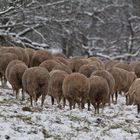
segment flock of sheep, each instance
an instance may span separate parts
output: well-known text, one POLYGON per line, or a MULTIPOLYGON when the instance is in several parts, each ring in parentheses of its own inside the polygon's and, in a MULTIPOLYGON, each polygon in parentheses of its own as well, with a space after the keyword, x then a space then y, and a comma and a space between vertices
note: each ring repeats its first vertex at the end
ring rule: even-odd
POLYGON ((99 113, 99 107, 104 108, 106 104, 117 103, 117 99, 118 93, 123 92, 126 97, 126 104, 129 105, 133 104, 137 106, 137 110, 139 114, 140 112, 140 61, 133 61, 128 64, 117 60, 112 60, 102 61, 96 57, 91 57, 87 58, 80 56, 75 57, 71 58, 67 58, 64 54, 60 53, 53 54, 45 50, 35 50, 30 48, 12 47, 0 47, 0 79, 2 84, 2 88, 5 88, 8 80, 11 85, 13 90, 16 94, 16 99, 20 100, 19 99, 19 90, 22 89, 22 100, 25 100, 25 92, 30 96, 31 106, 37 105, 37 101, 40 96, 41 98, 41 106, 43 106, 46 95, 52 96, 51 97, 52 104, 54 104, 54 99, 56 99, 59 108, 62 108, 62 103, 64 108, 66 104, 66 99, 69 103, 70 109, 74 108, 77 103, 79 108, 83 109, 86 102, 88 105, 88 110, 90 110, 90 103, 95 107, 95 113, 99 113))

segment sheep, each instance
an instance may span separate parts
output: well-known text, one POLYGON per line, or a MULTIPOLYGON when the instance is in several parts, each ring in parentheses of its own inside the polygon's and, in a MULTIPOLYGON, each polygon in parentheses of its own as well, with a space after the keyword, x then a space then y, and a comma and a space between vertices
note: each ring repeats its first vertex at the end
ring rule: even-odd
POLYGON ((24 48, 19 47, 17 48, 21 51, 23 58, 22 60, 28 67, 29 63, 29 56, 27 52, 26 52, 24 48))
POLYGON ((49 72, 52 71, 53 68, 57 65, 58 65, 60 64, 56 61, 52 59, 48 59, 50 60, 46 60, 42 62, 39 66, 42 67, 46 68, 49 72))
POLYGON ((67 59, 62 57, 54 57, 54 59, 58 62, 60 62, 66 65, 69 65, 69 63, 67 59))
POLYGON ((89 62, 90 61, 86 59, 82 59, 76 58, 78 59, 73 59, 69 61, 69 66, 68 64, 69 68, 73 71, 71 72, 78 72, 80 67, 85 64, 88 64, 89 62))
POLYGON ((139 79, 140 77, 140 61, 131 61, 133 62, 129 62, 131 63, 129 64, 132 70, 132 72, 133 70, 139 79))
POLYGON ((85 75, 85 76, 89 78, 92 72, 96 71, 97 69, 98 71, 98 67, 90 64, 85 64, 81 66, 79 70, 79 73, 81 73, 85 75))
POLYGON ((60 108, 61 108, 61 104, 60 103, 63 96, 62 90, 62 86, 64 78, 69 74, 64 71, 60 70, 54 70, 50 72, 50 78, 48 88, 48 96, 49 94, 52 98, 57 100, 58 106, 60 108))
POLYGON ((25 52, 28 54, 29 58, 29 65, 27 66, 31 67, 31 61, 33 56, 35 52, 35 50, 30 48, 25 48, 25 52))
POLYGON ((13 91, 16 91, 16 99, 19 100, 19 89, 22 89, 22 100, 26 99, 25 98, 25 97, 22 85, 22 76, 26 69, 28 68, 26 64, 25 66, 25 63, 17 63, 11 67, 10 68, 8 76, 8 80, 12 87, 13 91))
POLYGON ((123 63, 124 62, 120 62, 116 64, 113 66, 116 67, 129 71, 133 71, 132 70, 129 64, 123 63))
POLYGON ((41 107, 43 107, 44 102, 45 98, 45 97, 47 94, 49 79, 50 78, 49 73, 46 69, 42 67, 38 67, 36 66, 37 67, 32 67, 27 69, 24 73, 22 77, 22 83, 24 92, 25 91, 29 94, 31 103, 31 106, 33 106, 33 100, 36 106, 37 105, 37 101, 40 96, 42 95, 41 107))
POLYGON ((72 72, 72 71, 67 65, 60 63, 58 64, 60 65, 55 65, 53 69, 51 70, 61 70, 67 72, 69 74, 73 73, 72 72))
POLYGON ((45 50, 37 50, 34 54, 31 61, 31 66, 33 67, 34 66, 38 66, 44 61, 50 59, 54 58, 53 57, 51 53, 45 50))
MULTIPOLYGON (((65 77, 64 81, 63 82, 62 89, 64 97, 64 98, 68 100, 70 109, 71 111, 73 105, 73 108, 75 108, 75 103, 78 103, 79 107, 82 106, 80 107, 84 108, 84 105, 87 101, 88 94, 90 86, 88 78, 82 74, 78 73, 73 73, 65 77)), ((64 108, 65 106, 65 99, 64 101, 64 108)))
POLYGON ((3 79, 2 80, 2 87, 5 87, 6 85, 7 80, 6 82, 5 72, 7 67, 7 65, 8 65, 10 61, 17 59, 18 59, 17 55, 12 53, 3 53, 5 54, 0 54, 0 68, 1 78, 5 78, 3 79))
POLYGON ((66 55, 65 55, 62 53, 54 53, 53 55, 54 57, 58 57, 67 58, 66 55))
POLYGON ((100 69, 105 69, 105 65, 104 62, 99 59, 100 58, 94 57, 89 57, 88 59, 93 61, 93 62, 96 61, 94 62, 98 62, 99 65, 98 65, 100 69))
POLYGON ((137 105, 137 112, 140 113, 140 78, 137 78, 133 83, 129 89, 130 90, 126 93, 125 94, 127 97, 127 103, 126 101, 127 105, 131 105, 133 105, 131 104, 137 105))
POLYGON ((99 107, 101 103, 102 105, 102 111, 103 113, 103 109, 105 105, 108 101, 109 91, 109 87, 107 82, 106 79, 102 78, 104 77, 96 76, 92 76, 89 78, 90 84, 90 88, 88 96, 88 98, 91 104, 94 106, 95 110, 95 114, 98 113, 99 115, 99 107))
POLYGON ((123 69, 117 68, 118 67, 114 67, 108 70, 113 76, 115 81, 115 85, 114 89, 116 102, 117 104, 117 96, 118 96, 117 92, 120 91, 127 92, 129 89, 134 80, 137 78, 134 72, 130 72, 123 69))
POLYGON ((23 56, 21 51, 20 51, 18 47, 4 47, 0 48, 0 54, 9 53, 15 54, 18 58, 19 60, 23 60, 23 56))
POLYGON ((110 95, 112 98, 112 102, 114 102, 113 98, 114 99, 113 95, 114 97, 114 93, 115 81, 112 75, 112 73, 111 75, 108 71, 104 70, 98 70, 94 72, 90 75, 93 76, 100 76, 107 80, 107 81, 109 88, 109 106, 110 104, 110 95))
POLYGON ((116 64, 120 62, 118 60, 114 60, 113 59, 105 61, 105 69, 110 69, 116 64))
POLYGON ((25 63, 23 61, 19 60, 13 60, 10 62, 9 63, 6 68, 5 73, 6 78, 8 81, 9 77, 9 72, 11 68, 12 67, 16 64, 21 63, 25 63))

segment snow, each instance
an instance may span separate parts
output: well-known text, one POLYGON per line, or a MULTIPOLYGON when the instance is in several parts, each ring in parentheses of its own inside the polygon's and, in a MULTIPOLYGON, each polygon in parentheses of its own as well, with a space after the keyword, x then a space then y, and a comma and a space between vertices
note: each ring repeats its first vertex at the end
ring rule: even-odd
MULTIPOLYGON (((76 140, 94 140, 92 139, 99 140, 133 140, 140 139, 140 116, 137 112, 137 107, 132 105, 133 106, 125 106, 125 97, 119 94, 118 103, 116 104, 111 104, 111 106, 106 106, 104 110, 103 114, 95 115, 94 110, 92 107, 92 111, 87 111, 87 107, 83 110, 75 109, 69 110, 68 104, 65 109, 60 110, 55 103, 52 107, 50 97, 47 97, 43 109, 38 106, 35 110, 31 112, 22 110, 23 107, 30 107, 30 102, 28 94, 25 101, 17 101, 14 96, 11 89, 4 89, 0 88, 0 139, 21 140, 46 140, 44 139, 51 140, 60 139, 69 140, 67 139, 76 140)), ((40 100, 38 104, 40 105, 40 100)))

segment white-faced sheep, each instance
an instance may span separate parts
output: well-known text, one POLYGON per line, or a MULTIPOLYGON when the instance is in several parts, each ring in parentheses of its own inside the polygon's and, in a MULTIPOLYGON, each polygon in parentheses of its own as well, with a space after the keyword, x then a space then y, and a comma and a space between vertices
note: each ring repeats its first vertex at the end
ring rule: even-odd
POLYGON ((43 106, 45 98, 45 97, 47 94, 49 79, 50 78, 49 73, 45 68, 41 67, 31 67, 33 68, 28 68, 24 73, 22 77, 22 81, 23 89, 29 94, 31 103, 31 106, 33 106, 32 99, 37 105, 37 101, 40 96, 42 96, 41 106, 43 106))
POLYGON ((16 64, 11 67, 10 68, 8 75, 8 80, 12 87, 13 91, 17 92, 16 93, 16 99, 19 100, 19 89, 22 89, 22 100, 26 99, 25 98, 25 97, 22 84, 22 76, 26 69, 27 69, 27 65, 26 67, 25 63, 18 63, 16 64))
MULTIPOLYGON (((65 79, 64 79, 62 88, 64 97, 66 99, 69 101, 69 106, 71 110, 73 105, 73 108, 75 108, 75 103, 78 103, 79 107, 82 106, 80 107, 84 108, 84 105, 87 101, 87 99, 89 91, 90 86, 88 78, 82 74, 78 73, 73 73, 65 77, 65 79)), ((65 103, 64 101, 64 105, 65 107, 65 103)))
POLYGON ((101 103, 102 105, 102 112, 105 105, 108 101, 109 91, 108 83, 107 83, 106 79, 102 78, 104 77, 97 76, 93 76, 89 78, 90 84, 90 89, 89 93, 88 98, 91 104, 94 106, 95 110, 95 114, 98 113, 99 115, 99 107, 101 103))
POLYGON ((49 95, 53 98, 57 100, 58 106, 60 109, 61 107, 61 103, 60 105, 61 100, 63 97, 62 86, 64 78, 69 74, 64 71, 58 70, 54 70, 50 72, 50 77, 48 89, 48 95, 49 95))

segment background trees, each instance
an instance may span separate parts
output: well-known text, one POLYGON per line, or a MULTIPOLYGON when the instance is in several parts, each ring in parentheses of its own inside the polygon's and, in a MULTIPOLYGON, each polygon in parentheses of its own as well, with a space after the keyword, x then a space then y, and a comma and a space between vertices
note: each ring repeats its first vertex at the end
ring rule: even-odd
POLYGON ((99 0, 61 0, 1 0, 0 5, 0 45, 19 45, 23 47, 25 46, 37 48, 53 48, 63 51, 67 56, 78 55, 94 55, 111 58, 116 58, 129 59, 134 57, 132 56, 139 56, 140 32, 140 4, 139 0, 99 0))

